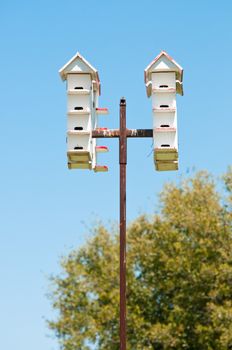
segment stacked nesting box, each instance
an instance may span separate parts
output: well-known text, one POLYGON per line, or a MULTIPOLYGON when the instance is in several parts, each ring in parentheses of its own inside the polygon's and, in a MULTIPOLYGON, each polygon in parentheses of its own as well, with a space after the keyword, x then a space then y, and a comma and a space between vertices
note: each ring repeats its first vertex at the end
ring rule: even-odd
MULTIPOLYGON (((101 167, 97 165, 96 155, 99 149, 96 144, 96 139, 92 139, 92 130, 97 128, 98 120, 98 115, 102 112, 106 113, 107 109, 98 108, 98 98, 100 94, 100 82, 97 70, 90 65, 78 52, 59 72, 62 79, 67 81, 67 148, 68 165, 69 169, 86 169, 98 171, 106 171, 107 167, 101 167)), ((104 151, 108 151, 106 147, 104 151)))
POLYGON ((156 170, 161 171, 178 170, 178 145, 177 122, 176 93, 183 95, 183 88, 182 84, 183 74, 183 70, 166 52, 162 51, 151 63, 145 70, 145 80, 148 97, 152 96, 153 124, 154 150, 154 159, 156 170))

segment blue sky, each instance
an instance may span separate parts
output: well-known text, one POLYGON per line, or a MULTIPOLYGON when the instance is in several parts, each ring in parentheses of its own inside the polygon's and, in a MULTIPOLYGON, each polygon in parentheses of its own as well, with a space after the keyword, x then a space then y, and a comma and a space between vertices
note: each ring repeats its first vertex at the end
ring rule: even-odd
POLYGON ((110 146, 110 153, 101 156, 102 164, 109 165, 110 173, 96 174, 86 171, 69 171, 66 166, 66 99, 65 84, 59 79, 58 70, 78 51, 99 71, 102 87, 100 105, 110 109, 110 116, 101 116, 101 127, 118 128, 118 107, 120 97, 125 96, 127 100, 127 124, 129 128, 152 128, 151 100, 147 99, 143 79, 144 68, 162 50, 166 50, 184 69, 184 96, 177 99, 178 107, 180 170, 176 172, 159 173, 154 171, 150 139, 138 139, 128 140, 128 221, 144 211, 152 213, 158 205, 157 195, 166 181, 177 181, 195 168, 208 170, 216 175, 225 172, 231 161, 232 140, 231 136, 232 124, 231 111, 232 91, 231 82, 232 78, 230 61, 232 53, 231 29, 232 1, 182 1, 150 1, 105 1, 56 0, 22 1, 2 0, 0 4, 0 26, 1 40, 0 117, 1 191, 0 203, 1 221, 0 269, 1 277, 0 310, 1 348, 8 350, 45 350, 58 349, 57 343, 46 326, 45 319, 54 316, 45 294, 49 291, 48 275, 59 272, 59 258, 84 242, 92 225, 99 220, 107 223, 118 220, 118 172, 118 140, 107 140, 103 144, 110 146))

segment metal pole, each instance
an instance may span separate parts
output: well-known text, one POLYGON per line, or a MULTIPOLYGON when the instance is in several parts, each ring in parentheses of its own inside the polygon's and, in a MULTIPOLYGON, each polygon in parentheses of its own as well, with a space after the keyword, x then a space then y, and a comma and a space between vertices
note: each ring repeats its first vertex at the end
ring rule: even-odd
POLYGON ((120 350, 126 350, 126 281, 126 175, 127 153, 127 137, 132 138, 137 137, 135 138, 153 137, 153 129, 126 129, 126 99, 121 97, 120 104, 120 129, 111 129, 104 130, 100 129, 96 129, 92 131, 92 138, 119 138, 119 153, 120 175, 120 350))
POLYGON ((120 125, 119 148, 120 177, 120 350, 126 350, 126 175, 127 153, 127 140, 126 117, 126 102, 125 98, 121 98, 120 103, 120 125))
MULTIPOLYGON (((100 129, 94 129, 92 132, 92 137, 95 138, 119 138, 120 136, 120 130, 118 129, 108 129, 104 130, 100 129)), ((145 138, 149 137, 152 138, 153 136, 153 129, 126 129, 126 134, 127 138, 145 138)))

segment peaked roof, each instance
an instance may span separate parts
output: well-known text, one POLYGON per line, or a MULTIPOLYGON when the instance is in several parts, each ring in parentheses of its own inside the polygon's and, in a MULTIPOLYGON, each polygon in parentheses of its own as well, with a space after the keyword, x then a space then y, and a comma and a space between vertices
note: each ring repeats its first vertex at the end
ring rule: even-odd
POLYGON ((161 51, 159 55, 147 66, 144 72, 144 75, 145 83, 147 87, 147 93, 149 97, 150 95, 150 89, 148 89, 149 83, 151 80, 151 74, 157 72, 166 72, 171 71, 176 73, 177 92, 183 95, 183 88, 182 84, 183 78, 183 68, 169 55, 164 51, 161 51))
POLYGON ((65 81, 67 78, 67 74, 72 73, 84 73, 91 74, 92 80, 95 80, 97 84, 99 87, 99 95, 100 93, 100 81, 98 72, 78 51, 59 71, 62 80, 65 81))

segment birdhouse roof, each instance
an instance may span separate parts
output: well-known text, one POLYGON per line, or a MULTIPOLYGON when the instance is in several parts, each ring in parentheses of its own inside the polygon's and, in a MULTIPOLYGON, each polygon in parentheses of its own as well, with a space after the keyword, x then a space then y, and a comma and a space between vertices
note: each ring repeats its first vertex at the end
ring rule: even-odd
POLYGON ((161 51, 161 52, 146 68, 144 72, 145 83, 147 87, 147 93, 149 97, 150 95, 149 82, 151 81, 151 77, 152 73, 161 72, 175 72, 176 74, 176 78, 177 92, 183 95, 183 89, 182 85, 183 77, 183 68, 170 56, 164 51, 161 51))
POLYGON ((98 71, 78 52, 59 70, 59 74, 64 82, 67 78, 67 74, 79 73, 82 74, 90 74, 92 78, 92 80, 95 80, 98 86, 99 93, 100 95, 100 81, 98 71))

